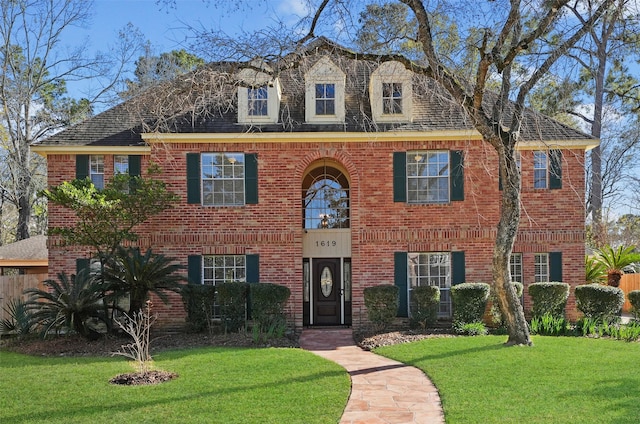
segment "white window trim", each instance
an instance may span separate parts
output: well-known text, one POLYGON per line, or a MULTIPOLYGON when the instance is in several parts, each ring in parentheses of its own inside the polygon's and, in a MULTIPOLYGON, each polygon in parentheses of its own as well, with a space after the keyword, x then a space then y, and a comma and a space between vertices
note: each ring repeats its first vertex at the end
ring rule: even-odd
POLYGON ((104 189, 105 184, 104 159, 104 155, 89 155, 89 177, 94 185, 99 189, 104 189), (101 176, 102 181, 100 186, 95 184, 94 176, 101 176), (96 167, 100 167, 100 163, 102 168, 102 172, 94 171, 94 164, 96 167))
POLYGON ((246 177, 245 172, 247 170, 243 170, 243 177, 221 177, 205 178, 203 177, 205 164, 202 158, 205 155, 220 155, 224 157, 232 157, 229 161, 233 160, 233 164, 237 163, 234 156, 243 156, 242 165, 244 169, 246 162, 244 153, 236 152, 201 152, 200 169, 200 197, 202 206, 219 208, 224 207, 240 207, 246 205, 246 188, 244 185, 246 177), (242 198, 242 202, 224 203, 215 203, 215 190, 212 191, 213 198, 211 203, 207 202, 205 204, 205 181, 216 181, 214 180, 225 181, 223 180, 242 182, 243 186, 242 198))
POLYGON ((341 123, 345 121, 345 98, 346 76, 344 72, 338 67, 327 57, 322 57, 305 75, 305 119, 307 123, 341 123), (320 115, 316 114, 316 103, 315 88, 316 84, 335 84, 335 115, 320 115))
POLYGON ((549 153, 545 151, 533 151, 533 183, 534 189, 543 190, 549 188, 549 172, 550 160, 549 153), (536 171, 540 171, 544 170, 545 179, 544 180, 544 187, 536 187, 536 171), (536 167, 536 158, 535 160, 537 154, 543 154, 545 158, 545 167, 543 168, 536 167))
MULTIPOLYGON (((415 287, 420 286, 419 282, 419 278, 425 278, 428 285, 434 285, 439 288, 441 295, 441 300, 438 307, 438 318, 448 318, 452 316, 452 300, 450 295, 452 286, 451 279, 452 271, 451 256, 451 252, 408 252, 407 291, 408 298, 411 299, 411 290, 415 287), (426 275, 424 276, 415 274, 411 262, 411 256, 413 255, 421 256, 423 255, 429 258, 434 255, 441 255, 446 258, 447 274, 444 276, 445 280, 445 286, 440 288, 440 284, 432 284, 435 278, 441 277, 437 276, 426 275), (448 295, 443 297, 441 293, 448 293, 448 295), (448 300, 442 300, 447 296, 448 300)), ((409 313, 411 317, 411 302, 408 303, 409 313)))
POLYGON ((406 173, 405 178, 406 178, 407 202, 409 204, 414 204, 418 205, 423 204, 446 204, 451 202, 451 183, 450 185, 451 177, 451 153, 447 150, 422 150, 418 151, 407 151, 406 173), (411 201, 409 180, 414 180, 418 181, 423 180, 444 180, 445 178, 447 182, 447 195, 446 199, 441 199, 433 201, 411 201), (408 161, 411 158, 416 158, 420 157, 420 161, 424 161, 426 156, 428 156, 431 152, 436 154, 443 153, 447 154, 447 176, 409 176, 409 167, 414 165, 408 161))
POLYGON ((534 256, 534 282, 546 282, 550 281, 550 272, 549 253, 536 253, 534 256), (537 273, 540 266, 546 266, 546 274, 537 273), (543 259, 542 262, 539 262, 538 259, 543 259))
POLYGON ((399 62, 385 62, 378 67, 372 74, 370 79, 369 90, 373 122, 380 123, 411 122, 412 118, 413 93, 412 86, 412 78, 413 74, 408 70, 399 62), (387 114, 383 113, 383 109, 382 88, 384 83, 402 83, 402 114, 387 114))

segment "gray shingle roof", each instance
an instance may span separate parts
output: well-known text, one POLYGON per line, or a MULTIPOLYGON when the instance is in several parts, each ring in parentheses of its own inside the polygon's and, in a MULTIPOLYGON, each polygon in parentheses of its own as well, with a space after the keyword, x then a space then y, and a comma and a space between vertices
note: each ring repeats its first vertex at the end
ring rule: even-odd
POLYGON ((43 235, 38 235, 16 242, 0 246, 0 261, 5 260, 48 260, 47 237, 43 235))
MULTIPOLYGON (((304 109, 304 74, 318 59, 320 54, 330 54, 330 51, 318 49, 320 45, 328 45, 335 50, 336 45, 325 39, 319 39, 309 45, 307 52, 319 52, 315 54, 296 56, 297 63, 278 72, 282 93, 279 122, 275 124, 269 124, 248 126, 237 123, 236 85, 220 83, 207 101, 206 90, 195 94, 192 87, 200 85, 198 78, 226 78, 237 69, 237 64, 214 64, 171 82, 158 85, 123 103, 50 137, 38 144, 45 146, 136 146, 144 143, 140 135, 143 131, 143 121, 154 128, 153 108, 164 109, 157 104, 164 98, 173 98, 173 105, 189 104, 189 109, 161 113, 163 120, 162 132, 180 133, 311 132, 364 132, 473 130, 472 125, 461 108, 453 102, 448 94, 432 80, 422 75, 414 75, 413 116, 412 122, 393 124, 377 124, 372 121, 369 94, 369 77, 378 64, 371 61, 355 60, 342 55, 335 55, 331 57, 347 76, 345 99, 345 122, 341 124, 310 124, 305 122, 304 109)), ((586 140, 594 138, 528 109, 521 130, 521 139, 525 141, 586 140)), ((216 83, 203 86, 210 90, 216 83)))

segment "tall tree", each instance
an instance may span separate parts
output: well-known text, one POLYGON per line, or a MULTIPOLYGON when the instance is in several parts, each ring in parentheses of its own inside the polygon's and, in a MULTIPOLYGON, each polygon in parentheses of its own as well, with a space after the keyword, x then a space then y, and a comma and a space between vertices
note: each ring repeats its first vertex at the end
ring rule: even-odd
POLYGON ((14 239, 19 240, 29 237, 31 216, 37 192, 46 184, 43 160, 30 152, 30 144, 51 133, 84 118, 91 113, 91 103, 113 89, 125 65, 136 51, 136 41, 131 38, 132 31, 122 32, 118 46, 114 46, 113 57, 101 55, 87 59, 84 45, 70 51, 62 43, 62 34, 73 26, 82 25, 90 16, 92 2, 85 0, 0 0, 0 125, 6 132, 1 148, 6 156, 0 187, 4 202, 15 206, 18 216, 14 239), (91 78, 100 82, 101 87, 91 98, 73 99, 67 95, 67 83, 91 78))

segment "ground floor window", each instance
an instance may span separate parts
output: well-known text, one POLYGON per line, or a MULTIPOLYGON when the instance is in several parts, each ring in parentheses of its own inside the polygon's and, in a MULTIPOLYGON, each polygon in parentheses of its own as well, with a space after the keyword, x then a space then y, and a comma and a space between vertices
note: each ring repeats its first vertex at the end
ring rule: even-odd
POLYGON ((451 281, 451 255, 447 252, 431 252, 427 253, 408 253, 408 264, 409 290, 415 287, 427 285, 440 287, 440 304, 438 313, 438 317, 447 318, 451 316, 451 299, 450 295, 451 281))
MULTIPOLYGON (((246 282, 246 259, 245 255, 211 255, 209 256, 203 256, 203 262, 202 283, 206 285, 215 285, 226 282, 246 282)), ((220 318, 220 309, 216 294, 214 301, 212 316, 214 318, 220 318)))
POLYGON ((510 259, 510 266, 511 278, 512 282, 516 282, 523 283, 523 274, 522 257, 522 253, 512 253, 510 259))
POLYGON ((534 269, 534 279, 536 283, 541 282, 546 282, 550 281, 549 266, 549 255, 546 253, 535 254, 534 269))

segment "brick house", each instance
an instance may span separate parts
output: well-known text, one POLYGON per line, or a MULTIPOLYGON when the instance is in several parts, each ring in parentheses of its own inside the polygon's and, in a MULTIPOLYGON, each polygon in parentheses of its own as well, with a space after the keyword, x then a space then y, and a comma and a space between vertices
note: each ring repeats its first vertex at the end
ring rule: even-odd
MULTIPOLYGON (((400 289, 399 318, 410 315, 410 288, 427 283, 441 288, 440 317, 451 317, 450 286, 462 282, 491 282, 492 253, 501 196, 496 153, 472 127, 462 110, 429 78, 410 72, 397 62, 377 63, 361 60, 322 38, 289 62, 241 68, 234 64, 215 64, 210 67, 217 90, 197 109, 162 114, 162 126, 147 109, 160 93, 169 97, 172 84, 160 86, 53 136, 32 148, 48 159, 48 184, 53 185, 76 178, 91 178, 98 187, 116 172, 142 173, 151 162, 158 163, 169 189, 180 195, 180 202, 141 227, 139 245, 173 257, 186 266, 191 284, 215 284, 228 280, 277 283, 288 286, 292 293, 287 307, 288 319, 298 327, 310 325, 360 325, 367 321, 362 289, 371 285, 396 284, 400 289)), ((598 144, 593 138, 532 111, 527 110, 518 149, 522 180, 522 220, 511 261, 513 278, 527 285, 536 281, 564 281, 574 286, 584 282, 585 233, 584 228, 585 152, 598 144)), ((74 272, 77 258, 87 257, 87 250, 64 247, 53 236, 49 241, 49 271, 52 276, 61 271, 74 272)), ((184 309, 178 296, 159 311, 160 321, 170 325, 184 322, 184 309)), ((68 211, 49 205, 49 224, 57 227, 69 221, 68 211)), ((575 318, 573 295, 566 309, 575 318)), ((182 79, 195 85, 198 72, 182 79)), ((531 307, 525 288, 525 311, 531 307)))

